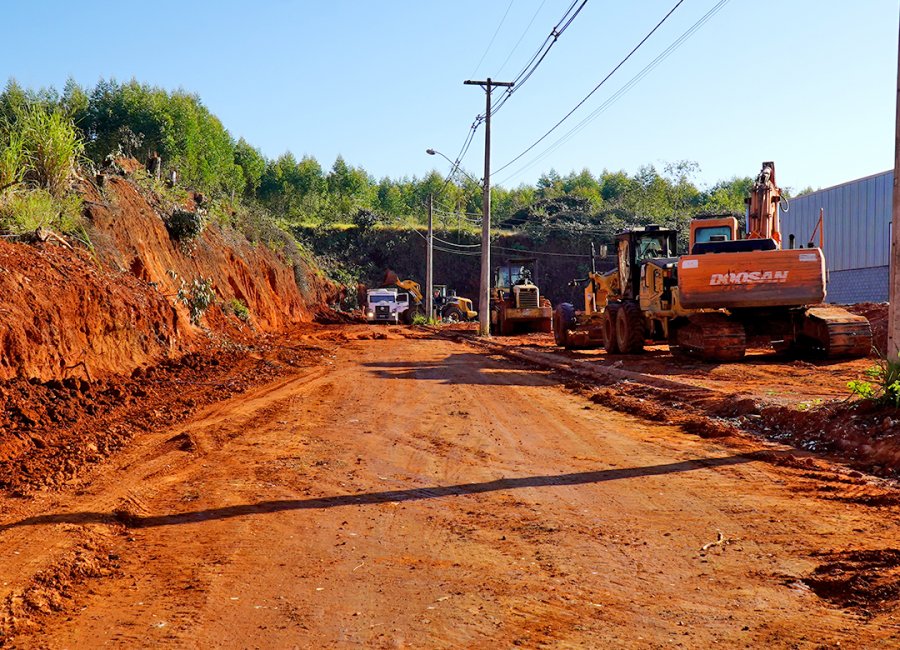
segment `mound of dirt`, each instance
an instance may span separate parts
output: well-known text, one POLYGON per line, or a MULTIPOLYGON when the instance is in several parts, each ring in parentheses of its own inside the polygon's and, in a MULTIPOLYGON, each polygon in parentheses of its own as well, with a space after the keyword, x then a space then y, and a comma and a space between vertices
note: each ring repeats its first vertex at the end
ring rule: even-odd
POLYGON ((211 280, 217 299, 225 303, 233 299, 239 300, 247 306, 254 327, 261 331, 274 332, 294 323, 311 321, 319 308, 324 306, 333 287, 309 263, 301 262, 297 265, 263 245, 253 245, 239 232, 209 224, 198 239, 188 247, 172 240, 165 226, 162 209, 155 197, 145 195, 127 178, 112 176, 105 181, 102 195, 94 186, 87 184, 84 188, 88 216, 92 227, 91 238, 101 262, 105 265, 133 275, 166 296, 175 296, 183 282, 189 284, 196 279, 211 280))
POLYGON ((858 304, 845 306, 851 312, 866 317, 871 324, 873 336, 873 343, 880 354, 885 355, 887 347, 888 309, 888 303, 860 303, 858 304))
POLYGON ((75 481, 84 471, 121 448, 138 433, 179 423, 204 405, 216 402, 278 377, 294 368, 317 363, 328 350, 321 345, 296 345, 292 340, 259 345, 251 349, 235 346, 229 351, 213 343, 207 343, 205 349, 146 368, 138 368, 128 376, 111 376, 91 382, 76 378, 43 382, 18 378, 0 384, 0 488, 20 492, 39 487, 58 487, 75 481))

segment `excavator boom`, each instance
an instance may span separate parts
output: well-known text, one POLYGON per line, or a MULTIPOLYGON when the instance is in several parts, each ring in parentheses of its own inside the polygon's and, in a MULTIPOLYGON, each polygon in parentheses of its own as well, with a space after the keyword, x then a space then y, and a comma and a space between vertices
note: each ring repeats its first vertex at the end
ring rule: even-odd
POLYGON ((749 197, 746 200, 748 206, 747 217, 747 239, 773 239, 779 249, 781 246, 780 222, 778 209, 781 201, 781 190, 776 183, 774 162, 764 162, 762 168, 755 181, 749 197))

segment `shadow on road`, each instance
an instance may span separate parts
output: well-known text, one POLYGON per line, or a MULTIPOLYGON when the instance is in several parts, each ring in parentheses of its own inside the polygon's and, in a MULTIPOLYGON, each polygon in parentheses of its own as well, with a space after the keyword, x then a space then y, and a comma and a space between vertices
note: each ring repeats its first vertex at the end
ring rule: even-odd
POLYGON ((39 515, 0 526, 0 532, 17 527, 64 523, 73 524, 109 523, 120 522, 131 528, 141 528, 198 523, 205 521, 294 510, 321 509, 431 499, 530 488, 581 485, 617 480, 661 475, 741 464, 765 459, 756 454, 696 459, 651 466, 513 478, 504 478, 491 481, 422 488, 417 488, 313 498, 270 501, 165 515, 145 516, 117 513, 81 512, 39 515))
POLYGON ((547 386, 558 382, 549 377, 549 373, 538 369, 514 370, 508 361, 492 362, 486 355, 479 353, 457 353, 437 361, 376 361, 362 364, 379 378, 437 381, 447 384, 547 386))

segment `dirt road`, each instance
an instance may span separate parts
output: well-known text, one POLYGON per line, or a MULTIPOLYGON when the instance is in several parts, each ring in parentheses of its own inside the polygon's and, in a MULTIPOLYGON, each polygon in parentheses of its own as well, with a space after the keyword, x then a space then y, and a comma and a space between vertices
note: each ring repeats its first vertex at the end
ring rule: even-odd
POLYGON ((113 458, 78 493, 46 492, 27 500, 3 499, 0 517, 0 598, 5 602, 0 641, 12 647, 531 647, 706 647, 714 643, 744 647, 896 647, 900 642, 900 518, 896 507, 863 506, 851 499, 868 488, 866 478, 748 440, 725 444, 604 409, 567 390, 559 376, 521 367, 444 339, 355 341, 343 346, 331 361, 204 409, 180 427, 143 436, 113 458))

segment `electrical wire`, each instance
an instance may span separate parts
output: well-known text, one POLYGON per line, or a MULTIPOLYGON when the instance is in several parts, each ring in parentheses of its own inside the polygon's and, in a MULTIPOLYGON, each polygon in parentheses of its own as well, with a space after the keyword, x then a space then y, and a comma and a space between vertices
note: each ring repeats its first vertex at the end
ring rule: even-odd
POLYGON ((539 255, 555 257, 567 257, 588 258, 592 257, 588 254, 564 253, 560 253, 545 251, 537 251, 525 250, 514 248, 492 245, 492 249, 508 251, 525 254, 534 255, 539 255))
MULTIPOLYGON (((668 47, 590 114, 528 163, 503 179, 500 183, 504 183, 512 179, 538 162, 567 142, 603 112, 616 102, 667 58, 727 4, 730 0, 721 0, 672 43, 668 47)), ((541 140, 537 140, 531 147, 496 171, 505 169, 535 146, 541 140)))
POLYGON ((493 44, 515 0, 510 0, 509 4, 506 9, 489 43, 476 66, 476 70, 470 75, 474 77, 480 67, 493 44))
POLYGON ((588 0, 582 0, 579 6, 579 0, 573 0, 563 17, 558 21, 532 58, 513 80, 511 86, 507 87, 498 101, 490 110, 493 117, 514 94, 520 90, 524 84, 528 81, 544 60, 560 37, 571 24, 585 6, 588 0))
POLYGON ((454 160, 441 188, 438 194, 442 194, 457 171, 461 168, 462 161, 465 157, 477 131, 483 120, 482 116, 478 116, 472 124, 462 147, 454 160))
POLYGON ((538 8, 535 12, 522 34, 497 71, 498 77, 525 37, 533 24, 538 15, 546 3, 546 0, 542 0, 538 8))
POLYGON ((458 251, 447 249, 434 245, 433 244, 433 249, 439 251, 459 255, 470 256, 474 257, 477 256, 481 257, 481 252, 474 252, 458 251))
POLYGON ((441 216, 458 217, 464 217, 471 221, 481 221, 481 214, 463 212, 452 211, 434 210, 434 213, 441 216))
POLYGON ((434 235, 432 235, 433 240, 444 244, 458 247, 463 248, 480 248, 482 244, 461 244, 454 242, 448 241, 440 238, 434 235))
MULTIPOLYGON (((535 72, 547 55, 552 47, 562 34, 571 24, 586 4, 588 0, 580 0, 582 4, 578 5, 579 0, 573 0, 563 16, 557 23, 544 42, 529 62, 516 77, 512 86, 507 87, 497 104, 490 109, 493 116, 508 100, 535 72)), ((486 114, 478 114, 471 126, 460 152, 454 160, 439 193, 443 193, 456 172, 460 167, 474 139, 475 134, 480 126, 486 119, 486 114)), ((511 0, 506 11, 476 69, 477 70, 494 41, 513 4, 511 0)))
MULTIPOLYGON (((491 249, 496 250, 500 250, 524 254, 540 256, 579 258, 590 258, 591 256, 587 254, 565 253, 560 253, 545 251, 536 251, 500 246, 491 243, 491 249)), ((480 256, 482 251, 470 251, 456 250, 432 244, 433 249, 451 254, 471 256, 480 256)), ((427 242, 428 238, 416 229, 409 229, 418 235, 427 242)), ((434 237, 435 240, 456 246, 470 246, 457 244, 443 240, 434 237)), ((481 247, 478 243, 476 246, 481 247)))
POLYGON ((504 169, 506 169, 524 156, 552 133, 572 115, 576 111, 620 69, 637 51, 666 21, 685 0, 679 0, 668 12, 614 68, 577 104, 561 119, 543 135, 523 151, 511 160, 493 172, 498 173, 504 169))

